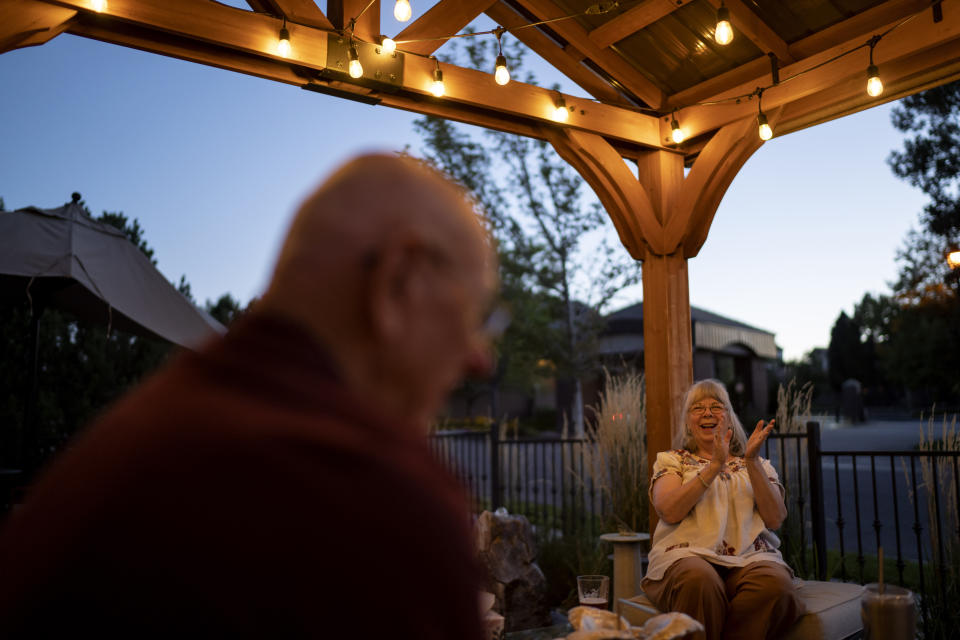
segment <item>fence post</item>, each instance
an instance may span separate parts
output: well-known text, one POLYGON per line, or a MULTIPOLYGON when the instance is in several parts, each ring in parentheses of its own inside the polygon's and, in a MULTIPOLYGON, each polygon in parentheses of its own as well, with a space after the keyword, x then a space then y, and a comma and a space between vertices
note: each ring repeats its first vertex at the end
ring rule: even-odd
POLYGON ((489 453, 491 488, 491 510, 495 511, 502 505, 501 500, 501 466, 499 460, 499 440, 500 424, 497 419, 491 422, 488 442, 490 447, 489 453))
POLYGON ((806 423, 807 431, 807 443, 812 531, 815 555, 817 579, 822 581, 826 579, 827 553, 825 538, 825 527, 823 483, 822 470, 820 424, 814 420, 806 423))

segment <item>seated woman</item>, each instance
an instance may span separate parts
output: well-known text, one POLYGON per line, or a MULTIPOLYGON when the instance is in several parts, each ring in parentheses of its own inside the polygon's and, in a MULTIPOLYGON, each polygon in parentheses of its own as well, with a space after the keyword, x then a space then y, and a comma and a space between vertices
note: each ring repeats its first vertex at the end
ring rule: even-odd
POLYGON ((681 611, 704 623, 708 640, 741 638, 755 640, 779 636, 804 613, 804 608, 792 583, 792 573, 778 552, 779 540, 771 531, 780 527, 786 516, 783 488, 771 463, 758 456, 759 449, 773 428, 773 422, 758 422, 749 440, 732 408, 727 391, 718 380, 705 380, 695 383, 686 394, 683 405, 680 449, 657 453, 650 485, 651 500, 660 518, 654 534, 647 575, 641 583, 644 593, 662 611, 681 611))

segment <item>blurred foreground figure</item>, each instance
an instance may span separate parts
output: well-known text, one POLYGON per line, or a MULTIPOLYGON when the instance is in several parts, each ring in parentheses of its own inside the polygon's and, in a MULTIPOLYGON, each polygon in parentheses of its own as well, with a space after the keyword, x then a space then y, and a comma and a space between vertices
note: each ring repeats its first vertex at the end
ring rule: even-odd
POLYGON ((48 469, 0 533, 0 637, 53 637, 53 632, 92 632, 97 637, 300 637, 480 638, 476 573, 467 510, 453 478, 433 460, 426 443, 426 425, 463 374, 488 370, 489 358, 482 317, 495 290, 495 263, 481 226, 458 188, 412 160, 373 155, 358 158, 335 173, 302 205, 291 226, 267 293, 225 337, 198 353, 185 353, 109 411, 48 469))

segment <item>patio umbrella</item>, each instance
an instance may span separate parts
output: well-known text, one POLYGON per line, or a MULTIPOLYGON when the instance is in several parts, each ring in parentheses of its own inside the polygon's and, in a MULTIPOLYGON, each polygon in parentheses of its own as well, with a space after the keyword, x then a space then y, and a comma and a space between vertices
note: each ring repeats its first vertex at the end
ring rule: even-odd
POLYGON ((115 329, 143 336, 155 336, 186 348, 196 348, 209 338, 225 331, 224 327, 207 313, 195 306, 166 279, 140 250, 117 228, 89 219, 80 204, 80 194, 74 193, 70 203, 55 209, 26 208, 14 211, 0 211, 0 304, 17 304, 27 301, 31 305, 32 315, 28 370, 31 378, 23 445, 23 462, 29 475, 34 465, 36 438, 37 347, 39 336, 39 317, 46 306, 65 310, 80 318, 106 325, 108 331, 115 329))
POLYGON ((73 201, 59 208, 45 209, 29 207, 15 211, 0 212, 0 300, 19 303, 25 300, 36 305, 54 307, 68 311, 83 319, 99 322, 113 328, 140 335, 156 336, 183 347, 194 348, 212 336, 225 331, 223 326, 203 310, 197 308, 168 281, 149 260, 119 229, 90 219, 79 204, 80 194, 74 194, 73 201))

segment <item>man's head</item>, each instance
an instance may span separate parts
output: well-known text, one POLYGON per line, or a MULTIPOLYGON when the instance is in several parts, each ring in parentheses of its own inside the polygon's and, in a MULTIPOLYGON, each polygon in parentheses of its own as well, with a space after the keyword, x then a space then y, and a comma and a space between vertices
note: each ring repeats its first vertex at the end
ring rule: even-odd
POLYGON ((466 373, 485 373, 489 368, 489 347, 481 325, 496 290, 496 262, 485 232, 461 189, 416 160, 384 155, 366 155, 351 161, 328 178, 301 206, 292 224, 280 254, 271 283, 259 307, 289 317, 308 329, 329 350, 346 382, 375 405, 423 425, 435 414, 446 395, 466 373))

